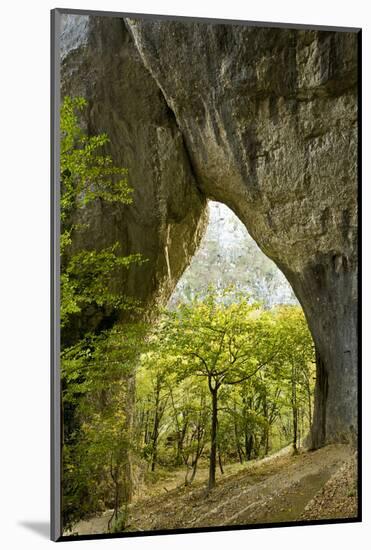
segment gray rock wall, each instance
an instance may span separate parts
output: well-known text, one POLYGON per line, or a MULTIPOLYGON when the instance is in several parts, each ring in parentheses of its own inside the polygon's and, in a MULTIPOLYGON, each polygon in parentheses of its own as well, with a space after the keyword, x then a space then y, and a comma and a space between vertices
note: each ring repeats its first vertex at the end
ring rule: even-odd
POLYGON ((86 215, 89 220, 89 230, 80 235, 75 247, 86 246, 104 247, 118 241, 124 254, 140 253, 148 260, 146 265, 130 268, 129 276, 113 283, 124 293, 142 300, 148 312, 154 306, 166 302, 182 273, 189 263, 205 229, 207 221, 206 198, 198 189, 179 128, 157 85, 144 65, 122 20, 107 18, 68 15, 62 17, 62 58, 61 69, 62 95, 83 96, 88 100, 90 108, 84 121, 89 132, 93 134, 106 132, 110 138, 109 151, 117 165, 128 168, 129 184, 134 190, 132 206, 94 204, 86 215))

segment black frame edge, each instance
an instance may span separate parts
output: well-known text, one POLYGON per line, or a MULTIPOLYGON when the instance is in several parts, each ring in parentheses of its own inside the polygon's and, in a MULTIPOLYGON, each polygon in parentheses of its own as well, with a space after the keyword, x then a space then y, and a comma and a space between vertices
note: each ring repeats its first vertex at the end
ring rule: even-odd
POLYGON ((237 525, 233 525, 206 527, 179 529, 144 531, 137 531, 122 533, 106 533, 83 535, 64 535, 59 538, 57 542, 64 542, 86 540, 93 540, 122 538, 149 537, 155 536, 187 534, 208 533, 238 531, 246 531, 260 529, 265 529, 289 527, 307 527, 319 525, 332 525, 354 523, 360 523, 361 519, 358 516, 354 518, 344 518, 324 520, 308 520, 273 523, 264 523, 237 525))

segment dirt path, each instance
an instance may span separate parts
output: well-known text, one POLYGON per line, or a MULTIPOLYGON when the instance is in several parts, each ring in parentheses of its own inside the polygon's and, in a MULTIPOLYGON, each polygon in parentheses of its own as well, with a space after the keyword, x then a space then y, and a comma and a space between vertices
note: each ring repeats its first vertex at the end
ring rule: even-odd
MULTIPOLYGON (((185 477, 177 472, 167 479, 160 482, 153 487, 151 496, 139 500, 131 506, 128 531, 156 530, 279 522, 313 518, 313 507, 309 504, 321 495, 322 517, 331 517, 326 507, 334 507, 335 493, 332 489, 329 494, 330 503, 326 504, 326 488, 345 468, 350 485, 354 482, 348 466, 353 459, 353 453, 349 447, 344 445, 332 445, 316 451, 303 453, 294 456, 286 449, 271 457, 244 465, 231 465, 226 467, 224 476, 219 477, 217 487, 208 494, 205 488, 207 473, 206 468, 200 472, 197 483, 190 487, 178 487, 185 477)), ((356 514, 354 490, 344 489, 344 483, 336 482, 341 489, 342 504, 337 510, 337 517, 349 517, 356 514)), ((80 534, 106 532, 109 512, 100 517, 82 522, 73 530, 80 534)))

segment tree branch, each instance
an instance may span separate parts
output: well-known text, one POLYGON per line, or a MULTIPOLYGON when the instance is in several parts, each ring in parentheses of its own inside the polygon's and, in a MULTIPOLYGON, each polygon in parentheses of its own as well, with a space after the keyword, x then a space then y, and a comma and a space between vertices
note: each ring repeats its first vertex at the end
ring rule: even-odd
POLYGON ((271 361, 273 357, 274 357, 278 354, 276 353, 268 359, 268 360, 261 364, 256 368, 254 372, 247 375, 238 380, 234 381, 224 381, 224 384, 229 385, 234 385, 242 382, 247 380, 251 378, 259 371, 271 361))

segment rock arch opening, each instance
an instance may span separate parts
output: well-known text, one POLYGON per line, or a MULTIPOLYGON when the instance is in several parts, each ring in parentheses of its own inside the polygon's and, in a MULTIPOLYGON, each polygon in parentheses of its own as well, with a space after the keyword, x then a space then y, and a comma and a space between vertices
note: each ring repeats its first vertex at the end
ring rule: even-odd
MULTIPOLYGON (((239 416, 247 413, 241 404, 237 405, 238 399, 234 401, 236 444, 240 461, 274 452, 286 445, 293 445, 294 449, 308 444, 312 420, 314 382, 315 378, 313 345, 302 310, 290 285, 281 271, 260 249, 238 217, 225 204, 209 200, 207 205, 208 222, 199 246, 187 267, 179 279, 167 304, 168 310, 177 310, 187 303, 191 309, 214 293, 223 303, 238 303, 242 294, 251 303, 259 304, 258 311, 268 310, 278 317, 283 327, 289 319, 287 338, 293 338, 302 349, 303 356, 295 355, 295 351, 287 348, 292 360, 290 365, 284 362, 286 339, 281 339, 280 349, 276 349, 276 363, 268 361, 264 373, 255 389, 245 387, 244 399, 249 400, 252 414, 269 424, 258 438, 259 429, 251 419, 243 425, 244 443, 240 440, 239 416), (301 333, 294 334, 296 327, 291 323, 290 316, 301 326, 301 333), (262 405, 261 385, 265 386, 263 392, 265 405, 262 405), (270 420, 267 412, 271 407, 270 420), (277 383, 273 392, 271 386, 277 383)), ((228 423, 221 406, 222 423, 228 423)), ((221 353, 219 359, 228 363, 228 359, 221 353)), ((236 460, 233 450, 228 460, 236 460)), ((220 326, 217 330, 224 331, 226 326, 220 326)), ((250 338, 247 331, 244 338, 250 338)))
POLYGON ((208 223, 200 244, 189 265, 179 279, 169 301, 170 308, 182 299, 190 299, 197 293, 206 293, 208 285, 212 285, 219 289, 229 285, 234 285, 239 291, 244 292, 267 307, 283 304, 297 305, 298 303, 290 285, 283 274, 278 268, 260 249, 238 217, 224 204, 209 200, 208 205, 208 223))
POLYGON ((160 89, 182 133, 198 186, 206 196, 230 204, 261 248, 285 274, 304 310, 316 347, 318 375, 313 432, 313 446, 318 447, 332 441, 356 440, 358 406, 357 303, 357 103, 357 34, 353 32, 327 34, 323 31, 307 31, 271 28, 262 33, 259 28, 235 27, 226 24, 204 26, 182 22, 128 20, 127 24, 139 55, 160 89))

